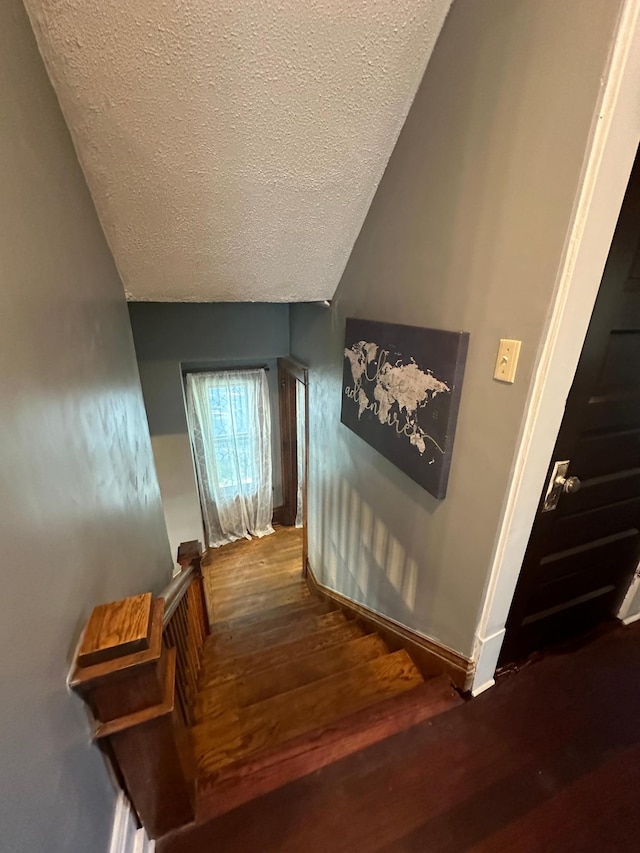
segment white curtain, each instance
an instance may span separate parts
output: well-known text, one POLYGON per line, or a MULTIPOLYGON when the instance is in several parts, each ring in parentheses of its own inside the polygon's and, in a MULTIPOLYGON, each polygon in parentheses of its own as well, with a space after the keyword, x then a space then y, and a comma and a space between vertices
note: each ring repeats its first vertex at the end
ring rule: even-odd
POLYGON ((196 464, 200 498, 209 546, 216 547, 241 538, 261 537, 274 532, 271 524, 273 511, 270 404, 266 373, 262 368, 257 370, 223 371, 187 374, 187 413, 196 464))

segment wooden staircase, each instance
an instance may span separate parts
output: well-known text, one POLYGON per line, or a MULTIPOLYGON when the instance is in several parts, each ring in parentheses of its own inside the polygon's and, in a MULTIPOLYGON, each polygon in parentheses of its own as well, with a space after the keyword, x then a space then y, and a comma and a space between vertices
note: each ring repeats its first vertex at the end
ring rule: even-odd
POLYGON ((311 594, 300 574, 299 532, 284 529, 264 543, 239 543, 216 554, 212 566, 203 570, 212 618, 211 635, 205 640, 192 733, 198 776, 198 821, 210 819, 256 797, 462 702, 446 676, 425 680, 406 650, 391 651, 379 636, 311 594))
POLYGON ((256 798, 461 703, 447 676, 426 677, 403 647, 390 649, 380 636, 309 589, 301 574, 301 531, 285 528, 262 540, 235 543, 214 553, 210 566, 202 567, 200 542, 182 543, 177 556, 181 569, 157 598, 148 593, 95 607, 89 618, 72 663, 68 683, 84 700, 94 721, 93 733, 111 762, 149 836, 168 842, 195 824, 210 821, 256 798))

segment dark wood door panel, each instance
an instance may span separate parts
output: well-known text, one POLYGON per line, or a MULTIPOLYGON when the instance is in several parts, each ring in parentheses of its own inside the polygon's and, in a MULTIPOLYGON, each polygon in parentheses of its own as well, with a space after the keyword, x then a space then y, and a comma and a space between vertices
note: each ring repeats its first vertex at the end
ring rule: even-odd
POLYGON ((296 426, 297 418, 296 395, 296 378, 287 368, 286 360, 278 358, 278 372, 279 394, 281 449, 283 493, 283 503, 281 519, 281 523, 286 526, 295 526, 298 478, 297 471, 297 437, 296 426))
POLYGON ((636 331, 640 330, 640 290, 635 289, 633 290, 627 290, 622 294, 621 303, 615 326, 615 331, 636 331))
POLYGON ((283 503, 280 521, 284 526, 294 526, 297 520, 299 475, 302 474, 301 493, 302 500, 303 538, 302 570, 305 575, 308 551, 307 496, 309 440, 308 435, 309 402, 308 393, 308 367, 292 358, 278 358, 279 401, 283 491, 283 503), (304 443, 302 448, 303 466, 300 473, 298 469, 298 458, 299 454, 298 439, 299 434, 304 443), (298 388, 305 389, 300 399, 298 395, 298 388))
POLYGON ((584 601, 592 597, 607 594, 617 587, 623 578, 629 578, 633 573, 634 565, 628 564, 614 565, 607 563, 592 567, 589 571, 581 571, 563 578, 558 578, 538 587, 531 599, 529 608, 523 620, 525 624, 532 614, 539 614, 550 609, 555 611, 557 607, 561 607, 570 602, 584 601))
POLYGON ((640 331, 635 330, 613 331, 610 334, 603 361, 600 375, 594 391, 596 396, 604 396, 617 393, 635 391, 640 390, 640 371, 638 367, 640 363, 640 331))
POLYGON ((640 249, 636 249, 633 259, 631 263, 628 278, 625 284, 625 290, 634 289, 640 291, 640 249))
POLYGON ((571 473, 583 480, 630 469, 640 467, 640 428, 582 436, 576 443, 576 448, 572 456, 571 473))
POLYGON ((559 519, 554 532, 553 541, 554 550, 562 550, 571 548, 585 543, 621 532, 637 530, 640 525, 640 497, 568 516, 559 519))
POLYGON ((584 430, 588 432, 605 429, 622 428, 634 425, 640 422, 640 393, 630 393, 597 397, 593 396, 588 403, 582 419, 584 430))
POLYGON ((557 511, 558 517, 571 515, 640 496, 640 468, 634 468, 590 479, 581 478, 582 484, 580 491, 567 497, 559 506, 557 511))
POLYGON ((545 556, 541 559, 538 570, 538 583, 543 585, 556 579, 574 575, 578 572, 590 570, 595 567, 603 565, 619 565, 630 560, 634 560, 638 547, 638 531, 633 529, 595 540, 586 542, 581 545, 545 556))
POLYGON ((605 588, 612 586, 618 589, 624 582, 629 583, 637 564, 638 531, 630 531, 599 540, 595 543, 590 542, 576 548, 544 558, 539 566, 537 583, 523 615, 525 622, 531 614, 539 613, 577 599, 584 600, 593 593, 604 594, 605 588))
POLYGON ((552 612, 548 611, 531 615, 519 625, 521 647, 530 650, 540 648, 549 643, 549 638, 553 637, 554 642, 561 642, 587 630, 609 617, 618 600, 618 592, 609 584, 598 595, 585 599, 577 599, 570 602, 563 602, 552 612))

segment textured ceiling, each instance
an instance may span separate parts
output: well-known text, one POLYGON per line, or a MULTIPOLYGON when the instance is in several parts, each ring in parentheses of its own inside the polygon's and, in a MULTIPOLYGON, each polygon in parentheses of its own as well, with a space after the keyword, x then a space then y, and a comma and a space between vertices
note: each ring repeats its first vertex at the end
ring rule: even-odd
POLYGON ((130 299, 180 301, 297 301, 331 299, 392 150, 449 7, 450 0, 229 0, 25 0, 43 57, 62 106, 105 231, 130 299))

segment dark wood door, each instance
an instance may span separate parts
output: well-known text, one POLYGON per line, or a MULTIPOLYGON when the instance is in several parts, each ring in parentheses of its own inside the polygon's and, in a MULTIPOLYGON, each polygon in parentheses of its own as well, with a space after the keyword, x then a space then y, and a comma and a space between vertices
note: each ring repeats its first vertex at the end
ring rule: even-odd
POLYGON ((294 526, 296 517, 297 475, 297 447, 296 426, 297 418, 296 395, 296 379, 288 369, 285 359, 278 359, 278 370, 280 421, 283 497, 282 524, 286 526, 294 526))
POLYGON ((302 471, 303 534, 303 571, 306 571, 307 547, 307 525, 306 520, 307 502, 306 489, 308 465, 308 370, 306 366, 291 358, 278 358, 278 367, 283 493, 282 524, 286 526, 293 526, 296 522, 299 475, 298 454, 298 434, 304 439, 304 463, 302 471), (304 389, 304 395, 297 394, 299 387, 304 389))
POLYGON ((596 302, 563 419, 507 623, 501 663, 512 661, 542 647, 585 631, 615 613, 627 589, 640 556, 640 166, 637 156, 621 211, 596 302), (557 508, 549 509, 553 496, 544 505, 556 462, 568 461, 564 488, 556 487, 557 508))

